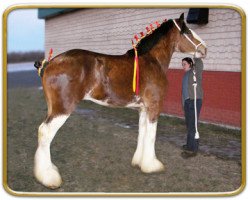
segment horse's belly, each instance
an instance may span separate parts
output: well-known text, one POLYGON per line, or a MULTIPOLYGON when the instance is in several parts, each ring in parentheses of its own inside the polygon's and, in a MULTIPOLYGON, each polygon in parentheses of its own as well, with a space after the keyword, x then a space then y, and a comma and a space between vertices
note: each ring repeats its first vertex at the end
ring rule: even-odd
POLYGON ((102 99, 100 100, 93 98, 90 94, 86 94, 83 100, 86 100, 91 101, 95 103, 103 106, 112 107, 120 107, 135 108, 139 108, 143 106, 143 103, 141 102, 136 101, 130 102, 129 102, 126 104, 122 105, 118 105, 114 103, 108 99, 102 99))
POLYGON ((130 102, 132 103, 128 103, 125 107, 130 108, 138 108, 143 107, 143 103, 142 102, 138 103, 140 102, 130 102))
POLYGON ((85 96, 83 100, 86 100, 91 101, 97 104, 104 106, 111 106, 111 104, 109 104, 107 99, 102 100, 98 100, 94 98, 90 97, 92 96, 88 94, 86 95, 85 96))

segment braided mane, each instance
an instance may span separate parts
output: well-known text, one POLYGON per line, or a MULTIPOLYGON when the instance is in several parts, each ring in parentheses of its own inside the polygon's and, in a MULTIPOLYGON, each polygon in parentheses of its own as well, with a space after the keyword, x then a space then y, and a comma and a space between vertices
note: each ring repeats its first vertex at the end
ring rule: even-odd
MULTIPOLYGON (((147 35, 145 38, 141 39, 139 43, 138 43, 136 47, 137 47, 138 56, 142 55, 148 52, 159 42, 161 38, 169 32, 173 26, 173 22, 172 20, 168 20, 168 21, 162 23, 161 26, 154 30, 152 34, 147 35)), ((127 51, 127 54, 131 55, 129 56, 133 56, 135 55, 134 50, 135 49, 131 49, 127 51)))

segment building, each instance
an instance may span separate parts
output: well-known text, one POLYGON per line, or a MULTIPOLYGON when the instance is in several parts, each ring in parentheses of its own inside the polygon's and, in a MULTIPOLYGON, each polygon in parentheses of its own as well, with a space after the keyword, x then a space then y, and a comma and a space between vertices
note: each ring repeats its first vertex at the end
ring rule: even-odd
MULTIPOLYGON (((131 39, 135 33, 141 32, 148 25, 158 20, 171 19, 178 18, 183 11, 187 17, 189 9, 185 8, 180 8, 176 9, 170 8, 116 8, 112 9, 104 8, 89 8, 87 9, 39 9, 39 18, 45 19, 45 47, 47 56, 50 48, 54 49, 54 55, 56 55, 70 49, 77 48, 108 54, 123 54, 129 49, 131 49, 131 39)), ((208 48, 208 56, 204 61, 205 69, 203 76, 204 99, 200 119, 203 121, 235 127, 241 127, 241 47, 242 21, 241 16, 236 10, 228 8, 224 9, 220 8, 209 8, 209 21, 206 25, 188 24, 189 28, 193 29, 207 44, 208 48)), ((178 53, 174 53, 167 76, 169 81, 169 87, 167 93, 168 97, 164 104, 164 112, 171 115, 178 116, 183 116, 181 101, 181 84, 183 73, 181 69, 181 60, 185 55, 178 53)))

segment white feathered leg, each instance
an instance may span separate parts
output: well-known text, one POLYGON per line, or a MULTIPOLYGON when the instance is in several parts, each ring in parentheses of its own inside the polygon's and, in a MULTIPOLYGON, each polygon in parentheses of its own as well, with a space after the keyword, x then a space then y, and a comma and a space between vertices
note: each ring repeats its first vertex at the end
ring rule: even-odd
POLYGON ((137 147, 132 160, 132 166, 139 166, 140 168, 142 159, 143 151, 144 138, 146 131, 146 119, 147 115, 145 109, 143 109, 140 111, 139 120, 139 132, 138 136, 137 147))
POLYGON ((155 144, 157 125, 157 121, 155 122, 150 122, 150 121, 147 115, 146 122, 146 129, 147 131, 144 137, 143 152, 143 154, 141 164, 141 170, 146 173, 149 173, 156 172, 164 170, 164 165, 156 158, 155 151, 155 144))
POLYGON ((53 189, 57 188, 61 185, 62 181, 61 177, 57 168, 51 161, 50 149, 50 145, 54 137, 58 130, 65 122, 69 115, 62 115, 52 119, 49 123, 42 123, 39 128, 38 133, 38 146, 37 150, 35 154, 34 163, 34 174, 37 180, 45 186, 53 189))

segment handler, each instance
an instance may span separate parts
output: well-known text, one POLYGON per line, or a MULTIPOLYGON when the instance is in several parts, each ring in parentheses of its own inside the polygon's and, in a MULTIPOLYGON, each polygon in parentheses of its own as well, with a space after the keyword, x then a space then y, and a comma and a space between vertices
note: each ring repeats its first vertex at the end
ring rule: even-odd
POLYGON ((183 150, 184 150, 181 155, 183 158, 187 158, 196 156, 198 151, 199 145, 199 139, 195 139, 196 128, 195 127, 195 112, 194 97, 195 99, 194 90, 194 81, 193 77, 195 72, 197 86, 196 89, 196 102, 197 118, 197 122, 198 120, 202 104, 203 95, 202 82, 203 61, 199 58, 194 58, 194 63, 191 58, 187 57, 183 59, 182 60, 182 66, 185 73, 183 77, 182 84, 182 104, 184 109, 186 126, 187 128, 187 143, 183 146, 183 150))

